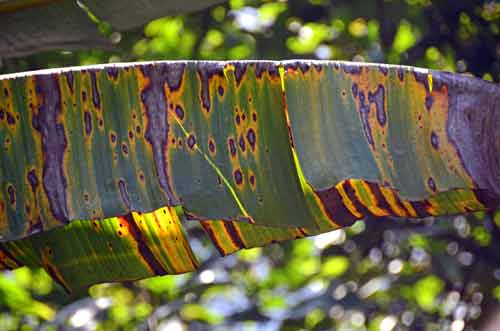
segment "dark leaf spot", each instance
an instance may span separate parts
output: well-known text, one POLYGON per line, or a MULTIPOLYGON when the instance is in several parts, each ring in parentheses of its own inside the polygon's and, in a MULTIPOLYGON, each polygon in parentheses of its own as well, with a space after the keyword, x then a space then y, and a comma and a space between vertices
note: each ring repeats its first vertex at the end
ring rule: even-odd
POLYGON ((238 168, 235 172, 234 170, 234 178, 237 185, 241 185, 243 181, 243 177, 242 173, 238 168))
POLYGON ((16 201, 16 193, 15 188, 11 185, 9 184, 7 188, 7 192, 9 197, 9 202, 11 205, 15 205, 16 201))
POLYGON ((430 189, 434 192, 436 192, 437 189, 434 181, 433 178, 429 177, 427 181, 427 183, 430 189))
POLYGON ((67 146, 67 140, 63 123, 59 122, 58 116, 61 112, 61 94, 57 75, 46 75, 42 76, 36 76, 36 80, 35 84, 38 98, 42 99, 37 115, 32 117, 32 125, 37 132, 41 135, 42 149, 44 155, 43 176, 42 180, 45 193, 48 199, 51 211, 55 219, 64 222, 68 222, 68 214, 66 198, 67 181, 65 175, 63 167, 64 161, 64 156, 67 146))
POLYGON ((242 135, 241 135, 239 139, 239 144, 240 148, 244 153, 246 149, 246 147, 245 140, 242 135))
POLYGON ((361 65, 357 64, 345 64, 344 62, 343 67, 343 69, 345 73, 353 75, 357 75, 361 74, 362 70, 362 69, 361 65))
POLYGON ((209 145, 208 143, 209 150, 212 154, 215 153, 215 145, 213 141, 213 140, 210 139, 209 141, 209 145))
POLYGON ((124 155, 128 155, 128 145, 126 143, 122 143, 121 148, 124 155))
POLYGON ((179 105, 177 105, 175 109, 175 112, 178 118, 182 120, 183 120, 185 115, 184 112, 183 108, 179 105))
POLYGON ((233 138, 230 138, 229 141, 229 148, 231 156, 234 157, 236 155, 236 151, 235 142, 233 138))
POLYGON ((38 188, 39 182, 38 178, 36 174, 35 170, 32 170, 28 172, 27 178, 29 183, 31 187, 32 192, 35 193, 36 189, 38 188))
POLYGON ((201 93, 200 97, 202 101, 203 107, 208 113, 211 109, 211 99, 210 92, 209 83, 213 76, 217 75, 222 77, 224 76, 223 71, 223 66, 217 63, 206 62, 202 62, 197 65, 197 69, 201 82, 201 93))
POLYGON ((432 145, 434 149, 438 149, 439 147, 439 138, 435 132, 433 131, 431 134, 431 145, 432 145))
POLYGON ((236 80, 237 86, 239 86, 243 78, 247 68, 247 63, 237 62, 234 64, 235 68, 234 73, 236 80))
POLYGON ((7 116, 7 123, 10 125, 14 125, 15 123, 15 119, 8 111, 7 116))
POLYGON ((384 87, 381 83, 377 89, 374 93, 370 92, 368 94, 368 99, 370 103, 374 103, 376 108, 376 116, 378 121, 381 126, 384 126, 386 122, 385 101, 385 91, 384 87))
POLYGON ((88 136, 90 136, 92 129, 91 115, 90 114, 88 111, 85 111, 84 114, 85 133, 88 136))
POLYGON ((253 151, 254 150, 255 150, 256 139, 256 135, 254 130, 251 128, 250 128, 247 133, 246 137, 253 151))
POLYGON ((191 149, 193 149, 196 143, 196 138, 191 134, 190 134, 187 140, 188 147, 191 149))
POLYGON ((107 75, 113 80, 118 80, 119 72, 118 68, 114 66, 110 66, 106 68, 107 75))
POLYGON ((92 89, 92 101, 94 105, 96 108, 100 108, 100 94, 98 88, 96 75, 96 71, 92 70, 91 69, 90 73, 92 89))
POLYGON ((398 68, 397 71, 397 75, 400 81, 402 82, 404 79, 404 74, 405 74, 403 69, 402 68, 398 68))

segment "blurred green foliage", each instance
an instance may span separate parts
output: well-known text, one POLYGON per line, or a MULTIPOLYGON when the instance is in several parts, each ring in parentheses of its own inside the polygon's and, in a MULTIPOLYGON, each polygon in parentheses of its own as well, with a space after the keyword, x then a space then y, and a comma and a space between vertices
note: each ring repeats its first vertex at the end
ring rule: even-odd
MULTIPOLYGON (((158 277, 133 283, 96 285, 79 297, 70 297, 41 270, 21 269, 0 274, 0 330, 343 330, 347 331, 448 330, 496 330, 490 321, 500 309, 500 214, 479 214, 442 219, 408 220, 380 219, 358 222, 352 227, 311 238, 249 250, 221 259, 198 227, 190 229, 189 234, 198 255, 204 263, 198 271, 187 275, 158 277)), ((96 22, 110 38, 119 40, 114 50, 106 51, 95 49, 51 52, 1 61, 0 72, 14 72, 41 68, 124 61, 190 59, 273 59, 306 58, 335 59, 406 64, 469 73, 489 80, 500 81, 500 5, 493 1, 449 0, 390 0, 362 1, 294 0, 282 1, 231 0, 225 5, 217 6, 193 15, 161 18, 153 21, 140 30, 118 34, 96 16, 96 22)))

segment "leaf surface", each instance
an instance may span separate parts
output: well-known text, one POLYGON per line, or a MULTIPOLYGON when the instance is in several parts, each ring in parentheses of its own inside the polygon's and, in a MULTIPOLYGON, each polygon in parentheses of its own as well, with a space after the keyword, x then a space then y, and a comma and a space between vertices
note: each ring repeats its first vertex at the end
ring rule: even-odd
POLYGON ((193 270, 197 264, 180 220, 199 221, 222 255, 238 250, 330 231, 366 217, 419 217, 447 215, 494 209, 499 205, 500 134, 496 128, 500 120, 500 87, 474 78, 416 68, 339 62, 261 61, 253 62, 163 62, 110 65, 26 73, 0 77, 0 138, 4 150, 0 166, 0 232, 3 238, 1 261, 8 269, 23 265, 40 265, 69 290, 109 280, 123 281, 193 270), (90 271, 82 274, 78 265, 90 271))

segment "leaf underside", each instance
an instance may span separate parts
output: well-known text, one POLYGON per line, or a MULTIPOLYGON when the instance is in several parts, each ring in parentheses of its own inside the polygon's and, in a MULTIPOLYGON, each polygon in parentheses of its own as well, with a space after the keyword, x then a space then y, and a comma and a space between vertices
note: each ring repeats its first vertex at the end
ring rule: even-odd
POLYGON ((189 220, 200 223, 221 254, 334 230, 369 216, 409 218, 458 214, 496 208, 500 203, 499 160, 500 87, 467 76, 407 67, 339 62, 160 62, 95 66, 0 76, 0 140, 3 150, 0 166, 0 233, 4 240, 0 247, 1 267, 42 266, 69 291, 105 281, 122 281, 194 270, 198 264, 181 223, 189 220))

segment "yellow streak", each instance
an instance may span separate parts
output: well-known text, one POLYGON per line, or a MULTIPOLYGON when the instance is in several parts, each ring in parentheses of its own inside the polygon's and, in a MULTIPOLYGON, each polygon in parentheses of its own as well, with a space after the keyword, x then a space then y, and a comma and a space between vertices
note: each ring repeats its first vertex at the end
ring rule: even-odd
POLYGON ((343 182, 341 182, 335 186, 341 196, 342 200, 342 201, 348 210, 357 218, 362 218, 363 216, 355 207, 353 203, 349 198, 343 188, 342 185, 343 182))
POLYGON ((234 73, 235 69, 235 66, 232 64, 226 64, 223 69, 223 72, 226 79, 228 79, 228 71, 233 71, 234 73))
POLYGON ((284 67, 281 63, 279 66, 279 72, 281 83, 281 88, 284 93, 285 91, 285 80, 284 82, 285 71, 284 67))
POLYGON ((362 204, 372 213, 377 216, 387 216, 389 211, 387 211, 379 207, 377 199, 369 187, 364 181, 356 180, 352 180, 351 182, 354 189, 355 194, 362 204))
POLYGON ((397 202, 396 198, 392 190, 382 186, 380 186, 380 190, 386 201, 394 212, 398 215, 395 216, 398 216, 403 217, 408 216, 408 212, 399 206, 397 202))

